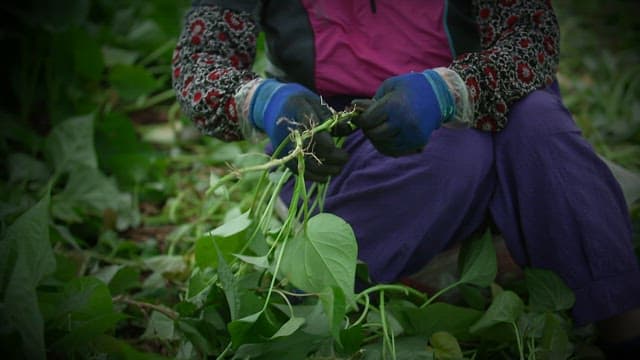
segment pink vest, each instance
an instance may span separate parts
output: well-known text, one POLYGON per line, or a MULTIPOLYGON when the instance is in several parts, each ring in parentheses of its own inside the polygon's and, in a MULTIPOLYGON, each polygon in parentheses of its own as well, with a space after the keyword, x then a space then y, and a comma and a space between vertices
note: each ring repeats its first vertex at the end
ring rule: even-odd
POLYGON ((470 0, 262 0, 259 12, 260 24, 266 35, 269 57, 274 67, 269 74, 284 81, 299 82, 326 97, 341 95, 371 97, 383 80, 395 75, 449 65, 457 53, 478 49, 480 44, 473 7, 470 0))
POLYGON ((444 21, 444 0, 418 0, 376 1, 374 13, 369 1, 331 1, 303 0, 314 33, 315 53, 314 77, 316 90, 322 95, 329 96, 344 94, 354 94, 372 96, 382 81, 394 75, 441 66, 446 66, 453 60, 444 21))

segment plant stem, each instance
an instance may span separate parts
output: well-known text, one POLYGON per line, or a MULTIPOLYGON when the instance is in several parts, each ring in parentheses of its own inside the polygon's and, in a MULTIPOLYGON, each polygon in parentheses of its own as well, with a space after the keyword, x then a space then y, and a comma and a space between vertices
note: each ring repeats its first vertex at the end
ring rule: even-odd
POLYGON ((222 360, 226 354, 231 348, 232 344, 232 342, 229 342, 227 346, 225 348, 216 358, 216 360, 222 360))
POLYGON ((297 297, 305 297, 318 296, 318 294, 314 293, 296 293, 284 290, 277 290, 280 292, 287 295, 297 297))
MULTIPOLYGON (((312 213, 320 204, 319 212, 322 212, 322 204, 320 203, 321 197, 323 191, 326 186, 326 184, 322 184, 314 183, 309 191, 309 196, 314 198, 309 208, 309 212, 312 213)), ((305 221, 307 220, 309 219, 305 219, 305 221)))
POLYGON ((351 326, 352 327, 356 326, 363 322, 365 320, 368 313, 370 304, 370 300, 368 296, 364 296, 365 302, 362 314, 360 316, 351 326))
POLYGON ((412 294, 420 298, 425 300, 427 299, 427 295, 417 290, 407 286, 402 285, 388 284, 379 284, 374 286, 373 286, 364 290, 356 295, 356 299, 360 298, 361 296, 365 296, 371 293, 378 291, 386 291, 384 290, 392 291, 396 291, 401 292, 406 295, 412 294))
POLYGON ((302 223, 306 224, 309 217, 309 208, 308 204, 309 200, 309 194, 307 193, 306 184, 304 178, 304 168, 305 168, 303 155, 301 153, 298 158, 298 179, 296 185, 297 189, 300 193, 299 197, 302 198, 303 203, 301 207, 302 211, 302 223))
POLYGON ((512 321, 511 324, 513 327, 515 332, 518 348, 519 352, 520 360, 524 360, 524 351, 521 337, 520 336, 519 330, 515 321, 512 321))
POLYGON ((528 345, 528 349, 529 353, 528 360, 536 360, 536 356, 535 347, 536 349, 535 342, 535 338, 531 337, 529 339, 528 345))
POLYGON ((381 323, 383 332, 383 359, 387 358, 386 357, 387 351, 388 349, 391 354, 392 358, 395 359, 395 348, 394 343, 392 339, 394 333, 389 334, 389 326, 386 317, 385 303, 384 294, 384 290, 380 290, 380 301, 379 310, 381 319, 381 323))
MULTIPOLYGON (((296 218, 297 209, 296 206, 298 199, 299 191, 294 191, 291 202, 289 211, 289 215, 279 232, 274 243, 274 246, 269 250, 269 254, 275 247, 278 244, 280 239, 284 237, 281 247, 282 250, 278 253, 273 272, 273 276, 267 293, 262 311, 265 311, 268 305, 277 277, 283 256, 289 236, 288 235, 290 231, 291 225, 296 218)), ((296 178, 296 186, 301 182, 300 178, 296 178)))
POLYGON ((457 281, 444 288, 437 292, 432 296, 423 304, 420 307, 421 309, 424 308, 434 301, 437 298, 446 292, 463 283, 461 281, 457 281))
POLYGON ((164 91, 149 98, 141 104, 134 104, 124 107, 123 110, 125 112, 130 112, 139 111, 147 108, 152 107, 168 100, 175 98, 175 93, 173 89, 169 89, 164 91))
POLYGON ((112 264, 116 264, 134 267, 146 268, 143 262, 118 258, 106 255, 101 254, 97 252, 90 250, 85 250, 81 252, 89 257, 112 264))
POLYGON ((140 301, 134 300, 129 297, 121 295, 119 295, 112 298, 112 301, 115 302, 123 303, 141 308, 148 308, 159 312, 174 320, 178 319, 179 314, 173 310, 161 305, 158 305, 140 301))
POLYGON ((266 171, 283 165, 294 159, 299 158, 299 168, 302 163, 302 170, 298 169, 299 174, 304 174, 304 156, 303 158, 305 140, 309 139, 316 133, 322 131, 328 131, 337 124, 348 120, 357 114, 357 110, 352 110, 333 114, 334 115, 319 125, 310 129, 302 131, 292 131, 289 137, 277 147, 270 161, 263 164, 251 166, 234 170, 220 179, 215 185, 206 191, 205 195, 208 196, 218 188, 233 178, 237 178, 246 173, 260 171, 266 171), (292 141, 296 144, 295 148, 286 155, 282 157, 277 157, 280 152, 286 147, 286 141, 292 141))
POLYGON ((281 158, 272 159, 266 163, 258 165, 237 169, 232 170, 232 172, 224 176, 217 181, 215 185, 211 187, 206 191, 205 196, 208 196, 216 190, 227 182, 234 178, 237 178, 246 173, 258 171, 266 171, 284 164, 293 159, 297 157, 303 150, 297 147, 295 149, 285 156, 281 158))
MULTIPOLYGON (((274 206, 278 199, 279 193, 282 187, 291 174, 286 170, 272 190, 273 184, 269 182, 262 194, 260 200, 252 205, 252 209, 250 213, 251 218, 257 212, 262 214, 259 218, 258 222, 254 230, 245 243, 239 253, 240 254, 244 254, 244 253, 252 242, 256 235, 261 231, 266 232, 263 228, 267 226, 268 222, 272 215, 274 206), (262 204, 271 190, 271 194, 269 200, 263 211, 259 211, 263 207, 262 204)), ((269 253, 271 253, 270 249, 269 253)))
POLYGON ((268 180, 268 173, 264 172, 259 179, 255 187, 254 193, 252 197, 253 201, 250 207, 249 217, 253 217, 257 214, 265 214, 262 210, 264 203, 265 199, 269 192, 269 188, 274 184, 268 180), (266 183, 266 185, 262 184, 266 183))
POLYGON ((291 303, 285 294, 285 292, 280 290, 274 289, 273 292, 274 292, 282 297, 286 303, 289 309, 290 313, 290 317, 292 318, 294 317, 294 313, 293 308, 291 303))
POLYGON ((146 66, 160 57, 165 53, 175 48, 176 43, 176 39, 171 39, 162 44, 139 62, 139 65, 146 66))

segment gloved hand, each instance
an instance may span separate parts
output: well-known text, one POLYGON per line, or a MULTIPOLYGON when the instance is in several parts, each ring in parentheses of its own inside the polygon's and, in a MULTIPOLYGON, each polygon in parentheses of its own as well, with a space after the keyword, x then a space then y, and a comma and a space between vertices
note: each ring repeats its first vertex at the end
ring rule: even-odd
MULTIPOLYGON (((320 98, 310 90, 297 83, 283 83, 269 78, 257 87, 253 96, 249 114, 250 119, 256 127, 263 130, 268 136, 275 151, 286 138, 292 129, 305 129, 317 125, 331 116, 330 110, 321 104, 320 98)), ((318 182, 327 181, 329 176, 337 175, 348 160, 348 154, 343 150, 336 147, 332 137, 328 132, 317 132, 305 146, 306 151, 310 152, 314 155, 305 155, 305 179, 318 182)), ((293 172, 297 174, 297 163, 294 159, 286 164, 293 172)), ((292 147, 288 145, 280 154, 280 156, 286 155, 292 147)))
POLYGON ((362 106, 367 108, 359 117, 352 119, 353 123, 363 130, 364 134, 380 153, 395 157, 420 152, 427 143, 432 132, 452 117, 455 111, 455 103, 446 83, 440 75, 433 70, 428 70, 421 73, 411 73, 392 77, 384 81, 375 94, 373 104, 368 104, 359 100, 354 100, 353 104, 357 107, 362 106))

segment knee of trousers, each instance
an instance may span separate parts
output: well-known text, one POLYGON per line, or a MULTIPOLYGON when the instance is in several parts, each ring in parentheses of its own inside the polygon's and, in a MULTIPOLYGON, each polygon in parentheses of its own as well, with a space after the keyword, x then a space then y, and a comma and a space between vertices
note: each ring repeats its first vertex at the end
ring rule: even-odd
POLYGON ((504 139, 512 139, 519 142, 523 139, 529 139, 533 138, 542 145, 546 136, 561 133, 575 133, 579 135, 580 131, 572 116, 563 103, 560 94, 550 88, 543 89, 534 91, 518 101, 512 104, 508 115, 508 122, 505 128, 498 134, 497 141, 499 142, 504 139))
POLYGON ((458 178, 481 180, 492 170, 493 162, 493 139, 491 134, 473 129, 458 129, 440 128, 432 134, 430 141, 421 155, 415 158, 415 168, 423 168, 426 173, 437 169, 439 177, 449 175, 458 178))

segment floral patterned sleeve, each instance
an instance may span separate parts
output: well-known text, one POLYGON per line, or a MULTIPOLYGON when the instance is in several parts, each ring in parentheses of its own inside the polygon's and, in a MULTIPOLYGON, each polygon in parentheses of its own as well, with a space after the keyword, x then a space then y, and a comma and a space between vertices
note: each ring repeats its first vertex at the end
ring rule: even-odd
POLYGON ((508 109, 511 104, 533 91, 553 82, 559 59, 559 30, 556 18, 549 0, 475 0, 482 41, 482 51, 463 54, 456 58, 448 68, 456 72, 465 84, 468 93, 471 118, 469 119, 473 127, 487 131, 499 131, 506 126, 508 109))
POLYGON ((193 7, 187 15, 184 27, 174 52, 172 64, 173 71, 172 80, 177 99, 185 115, 194 121, 197 127, 204 133, 226 141, 241 140, 244 134, 242 122, 236 108, 236 95, 239 89, 259 76, 250 70, 254 60, 257 30, 250 13, 232 11, 214 6, 201 5, 193 7))

